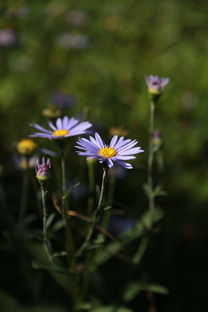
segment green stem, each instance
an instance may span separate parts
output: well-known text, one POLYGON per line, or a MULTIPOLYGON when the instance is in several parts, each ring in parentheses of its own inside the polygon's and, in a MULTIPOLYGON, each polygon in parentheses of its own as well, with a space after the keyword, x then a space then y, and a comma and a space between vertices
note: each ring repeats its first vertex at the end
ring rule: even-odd
POLYGON ((63 150, 61 150, 61 162, 62 182, 62 214, 65 221, 65 237, 66 249, 68 261, 70 268, 72 268, 73 264, 73 259, 74 249, 72 235, 70 226, 69 221, 69 217, 67 213, 68 211, 68 202, 66 196, 66 168, 65 155, 63 150))
POLYGON ((148 206, 150 214, 150 224, 149 233, 148 233, 143 237, 141 241, 138 249, 133 258, 133 262, 136 264, 140 263, 147 248, 149 243, 150 238, 150 234, 152 231, 152 229, 154 221, 154 212, 155 202, 154 195, 153 174, 153 166, 154 152, 153 139, 154 123, 155 107, 155 103, 153 99, 152 99, 150 103, 150 113, 149 134, 149 152, 148 156, 147 173, 148 196, 148 206))
POLYGON ((63 152, 62 151, 61 160, 61 164, 62 180, 62 203, 62 205, 64 201, 65 203, 65 199, 64 197, 66 190, 66 169, 65 156, 63 152))
POLYGON ((94 201, 94 197, 93 195, 95 182, 94 179, 94 163, 90 160, 87 161, 88 171, 89 186, 88 209, 88 213, 89 217, 91 215, 93 211, 94 201))
POLYGON ((145 236, 142 240, 136 253, 133 258, 133 262, 138 265, 141 261, 146 250, 149 243, 149 238, 150 240, 149 236, 145 236))
POLYGON ((101 207, 103 198, 104 191, 107 174, 107 168, 103 168, 103 172, 101 188, 100 194, 97 207, 95 212, 92 218, 92 222, 88 232, 87 236, 85 240, 77 252, 77 256, 80 256, 84 250, 88 245, 89 242, 91 238, 93 233, 102 211, 101 207))
POLYGON ((51 263, 53 263, 53 259, 51 254, 50 251, 49 242, 47 234, 47 214, 46 201, 46 197, 47 191, 45 187, 45 182, 40 182, 41 188, 41 197, 42 201, 43 215, 43 246, 46 253, 51 263))
MULTIPOLYGON (((108 192, 107 201, 107 206, 108 206, 112 207, 114 196, 115 189, 116 183, 116 175, 114 174, 110 177, 109 182, 108 192)), ((112 209, 108 209, 105 213, 103 222, 103 226, 106 228, 108 227, 109 221, 111 217, 112 209)))
POLYGON ((154 153, 153 138, 154 124, 154 120, 155 104, 153 100, 151 100, 150 105, 150 119, 149 138, 149 151, 148 160, 147 177, 147 181, 149 192, 148 201, 149 199, 149 210, 151 214, 151 228, 152 228, 154 220, 154 209, 155 205, 154 196, 153 175, 153 163, 154 153))

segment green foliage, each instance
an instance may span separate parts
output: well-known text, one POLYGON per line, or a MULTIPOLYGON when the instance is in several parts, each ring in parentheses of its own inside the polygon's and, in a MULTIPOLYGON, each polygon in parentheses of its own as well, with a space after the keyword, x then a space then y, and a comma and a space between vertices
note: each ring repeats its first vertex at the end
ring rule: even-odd
POLYGON ((156 284, 150 284, 150 285, 140 282, 131 282, 131 283, 127 285, 126 289, 123 295, 123 299, 125 302, 129 302, 133 300, 141 291, 151 292, 160 294, 167 295, 168 293, 168 289, 163 286, 156 284))

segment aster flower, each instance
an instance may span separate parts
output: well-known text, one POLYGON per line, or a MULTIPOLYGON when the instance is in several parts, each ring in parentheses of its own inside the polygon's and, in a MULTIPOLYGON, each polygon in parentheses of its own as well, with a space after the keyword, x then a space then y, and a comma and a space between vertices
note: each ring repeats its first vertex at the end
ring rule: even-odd
POLYGON ((69 137, 78 135, 86 133, 86 130, 92 126, 92 124, 91 123, 87 121, 83 122, 79 122, 79 120, 74 118, 70 118, 70 119, 66 116, 62 118, 58 118, 56 121, 56 125, 49 121, 48 124, 51 129, 50 130, 46 129, 35 123, 32 123, 31 126, 40 131, 29 136, 32 137, 38 137, 50 139, 64 139, 69 137))
POLYGON ((95 138, 90 136, 89 139, 81 138, 77 141, 77 148, 81 150, 76 153, 82 156, 87 156, 91 158, 98 158, 99 162, 105 164, 110 168, 114 165, 113 162, 115 162, 127 169, 133 169, 132 165, 124 161, 137 158, 133 155, 143 152, 143 150, 139 147, 134 147, 138 143, 136 140, 126 139, 123 137, 118 138, 117 134, 112 138, 109 145, 106 145, 101 138, 98 133, 95 133, 95 138))
POLYGON ((45 159, 44 157, 41 159, 37 160, 35 168, 36 172, 36 178, 40 181, 44 181, 48 179, 50 175, 51 163, 50 159, 45 159))
POLYGON ((146 83, 147 84, 149 93, 153 95, 160 95, 164 89, 164 88, 169 82, 169 78, 161 78, 157 76, 154 76, 150 75, 145 77, 146 83))

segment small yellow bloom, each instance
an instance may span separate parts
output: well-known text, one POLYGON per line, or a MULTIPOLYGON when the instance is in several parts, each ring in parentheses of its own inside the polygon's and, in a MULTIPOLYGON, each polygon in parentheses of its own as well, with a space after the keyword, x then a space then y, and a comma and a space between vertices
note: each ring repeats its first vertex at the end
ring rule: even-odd
POLYGON ((26 155, 30 155, 34 152, 37 147, 37 144, 31 139, 24 139, 20 141, 17 145, 17 149, 20 154, 26 155))
POLYGON ((52 105, 47 108, 43 109, 42 113, 45 117, 50 118, 57 118, 61 116, 61 111, 54 105, 52 105))
POLYGON ((121 136, 126 136, 128 133, 126 130, 121 127, 111 127, 109 131, 110 135, 112 136, 116 135, 121 136))

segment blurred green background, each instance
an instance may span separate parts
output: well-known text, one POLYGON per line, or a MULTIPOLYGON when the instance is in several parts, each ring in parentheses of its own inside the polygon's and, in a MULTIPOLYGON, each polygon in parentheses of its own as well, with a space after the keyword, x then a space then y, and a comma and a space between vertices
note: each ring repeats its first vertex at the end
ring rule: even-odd
MULTIPOLYGON (((208 22, 207 18, 208 10, 207 0, 122 0, 97 1, 93 0, 67 1, 18 1, 12 0, 0 4, 0 128, 2 176, 2 185, 6 190, 7 196, 16 198, 13 191, 18 180, 12 180, 12 158, 15 143, 32 132, 28 124, 34 121, 46 126, 46 119, 40 112, 51 104, 51 97, 56 93, 73 96, 75 103, 66 114, 77 116, 79 114, 92 122, 107 140, 110 127, 121 127, 128 131, 128 137, 139 139, 139 145, 148 151, 148 133, 149 101, 144 76, 151 74, 170 78, 170 82, 157 105, 156 111, 157 117, 156 126, 162 133, 165 169, 164 178, 165 190, 169 193, 161 202, 161 207, 166 213, 161 228, 145 257, 141 270, 151 275, 151 279, 169 288, 169 295, 156 297, 158 312, 203 312, 208 311, 206 291, 208 278, 207 268, 208 209, 208 180, 207 165, 208 147, 207 132, 208 98, 207 84, 208 78, 208 22)), ((146 164, 147 153, 137 158, 135 171, 127 174, 126 180, 119 181, 116 195, 128 185, 131 189, 131 196, 126 196, 125 205, 134 209, 146 202, 143 198, 139 204, 142 184, 145 178, 144 168, 146 164), (133 199, 134 193, 138 203, 133 199)), ((0 288, 3 293, 11 294, 16 300, 34 302, 29 290, 21 296, 15 289, 22 278, 21 262, 17 267, 17 276, 13 282, 12 275, 8 276, 9 283, 1 283, 0 288)), ((9 259, 5 256, 2 260, 1 269, 10 272, 9 259)), ((40 294, 36 302, 45 302, 40 294)), ((134 308, 140 309, 139 297, 134 308)), ((62 296, 59 292, 57 301, 61 301, 62 296)), ((10 201, 15 207, 15 199, 10 201)), ((48 276, 44 278, 46 286, 48 276)))

